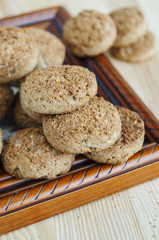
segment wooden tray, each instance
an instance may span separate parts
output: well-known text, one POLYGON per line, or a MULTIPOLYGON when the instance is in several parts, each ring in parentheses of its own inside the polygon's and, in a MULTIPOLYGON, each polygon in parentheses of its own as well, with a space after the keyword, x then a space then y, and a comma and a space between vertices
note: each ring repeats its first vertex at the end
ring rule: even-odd
MULTIPOLYGON (((92 58, 79 59, 74 57, 68 50, 65 63, 70 64, 75 64, 84 66, 88 68, 96 74, 99 87, 98 94, 109 100, 116 105, 121 105, 129 108, 139 113, 145 123, 146 129, 146 134, 145 143, 143 149, 135 155, 127 162, 121 165, 110 165, 98 164, 88 159, 81 155, 76 157, 76 161, 68 174, 62 176, 52 180, 18 180, 3 172, 2 166, 0 169, 0 235, 8 232, 63 212, 82 205, 95 200, 123 190, 138 184, 152 179, 159 176, 159 172, 157 169, 159 166, 159 122, 141 101, 113 67, 106 57, 102 55, 92 58)), ((62 30, 62 26, 65 20, 69 18, 69 14, 61 7, 42 10, 27 14, 0 20, 0 25, 7 26, 22 26, 31 25, 47 29, 61 38, 62 30)))

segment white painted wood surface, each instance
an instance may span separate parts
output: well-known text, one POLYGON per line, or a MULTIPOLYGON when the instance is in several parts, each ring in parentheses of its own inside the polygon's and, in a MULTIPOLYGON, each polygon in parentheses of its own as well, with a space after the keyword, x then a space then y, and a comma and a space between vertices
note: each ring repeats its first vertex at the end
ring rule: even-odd
MULTIPOLYGON (((67 212, 40 222, 7 234, 0 237, 1 240, 23 240, 27 239, 34 240, 52 240, 56 239, 61 240, 90 240, 144 240, 159 239, 159 179, 154 180, 102 199, 83 206, 67 212)), ((0 18, 10 16, 57 5, 63 5, 72 15, 76 15, 80 11, 84 9, 95 9, 104 13, 108 13, 116 8, 136 5, 140 7, 146 17, 150 31, 154 33, 156 37, 159 49, 159 0, 82 0, 0 0, 0 18)), ((115 67, 155 115, 159 120, 159 50, 157 56, 153 59, 145 63, 139 64, 135 64, 125 63, 114 59, 108 55, 109 58, 115 67)))

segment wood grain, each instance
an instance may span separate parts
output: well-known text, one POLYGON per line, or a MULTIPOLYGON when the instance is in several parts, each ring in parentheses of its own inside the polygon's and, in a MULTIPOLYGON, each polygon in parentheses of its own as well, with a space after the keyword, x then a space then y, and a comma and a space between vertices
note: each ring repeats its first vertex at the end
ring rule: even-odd
MULTIPOLYGON (((158 209, 159 197, 159 179, 157 179, 152 181, 130 189, 118 194, 99 200, 87 205, 62 214, 41 222, 8 234, 1 237, 3 239, 87 239, 159 239, 159 213, 158 209)), ((0 2, 0 16, 3 17, 21 13, 25 11, 31 11, 40 8, 56 5, 61 3, 65 5, 73 15, 84 8, 92 8, 97 9, 103 12, 108 12, 118 7, 129 6, 138 4, 144 12, 151 30, 159 37, 158 27, 159 17, 158 13, 159 3, 157 0, 148 1, 138 0, 127 0, 119 1, 113 0, 89 1, 75 1, 69 0, 58 1, 40 0, 36 1, 30 0, 26 1, 22 0, 16 1, 5 0, 0 2)), ((108 55, 115 66, 122 75, 138 94, 141 98, 149 107, 154 114, 159 118, 158 108, 159 104, 158 92, 159 88, 158 81, 158 67, 159 62, 157 58, 149 62, 142 64, 129 64, 121 62, 112 58, 108 55)))

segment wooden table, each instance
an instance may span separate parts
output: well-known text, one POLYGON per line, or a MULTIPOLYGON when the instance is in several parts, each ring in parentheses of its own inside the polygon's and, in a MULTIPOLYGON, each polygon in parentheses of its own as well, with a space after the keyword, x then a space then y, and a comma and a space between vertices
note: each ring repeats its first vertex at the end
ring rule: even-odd
MULTIPOLYGON (((159 179, 154 180, 140 185, 124 191, 83 206, 70 211, 18 230, 7 234, 0 237, 2 240, 11 239, 19 240, 26 239, 34 239, 39 240, 48 239, 59 239, 63 240, 68 239, 91 239, 124 240, 159 239, 159 179)), ((15 15, 43 8, 50 7, 57 5, 63 5, 73 15, 84 9, 95 9, 104 13, 108 13, 116 8, 127 6, 132 6, 136 5, 140 7, 144 14, 147 20, 149 28, 155 35, 159 44, 159 31, 158 27, 159 21, 159 13, 158 15, 159 4, 159 0, 125 0, 121 1, 113 0, 79 0, 81 1, 66 0, 0 0, 0 18, 8 16, 15 15)), ((116 60, 108 56, 116 68, 135 91, 156 116, 159 119, 159 60, 157 56, 153 59, 145 63, 137 64, 131 64, 116 60)))

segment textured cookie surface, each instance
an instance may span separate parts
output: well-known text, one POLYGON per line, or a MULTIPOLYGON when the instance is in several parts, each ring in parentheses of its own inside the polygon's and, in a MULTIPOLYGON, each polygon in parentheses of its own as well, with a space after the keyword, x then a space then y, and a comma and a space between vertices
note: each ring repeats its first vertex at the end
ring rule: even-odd
POLYGON ((24 76, 32 71, 35 67, 37 63, 37 60, 39 53, 37 46, 34 40, 20 28, 5 28, 1 27, 0 30, 0 83, 6 83, 14 79, 18 79, 24 76))
POLYGON ((145 61, 151 58, 156 55, 156 44, 154 36, 150 33, 148 32, 143 36, 139 38, 136 42, 128 46, 117 48, 119 47, 113 47, 111 50, 112 53, 114 57, 118 58, 118 59, 130 62, 140 62, 145 61))
POLYGON ((0 120, 2 120, 5 116, 7 112, 8 111, 10 106, 12 102, 14 97, 13 94, 11 87, 6 85, 0 85, 0 120))
POLYGON ((113 164, 122 163, 126 161, 133 155, 141 149, 143 144, 145 131, 144 128, 144 123, 137 113, 134 112, 129 110, 122 107, 117 107, 118 112, 119 112, 122 124, 122 132, 121 136, 114 145, 113 145, 106 149, 102 151, 98 152, 87 153, 86 156, 98 162, 106 163, 109 164, 113 164))
POLYGON ((138 8, 132 7, 130 8, 126 8, 120 9, 111 13, 110 16, 112 17, 116 24, 117 30, 117 36, 114 46, 118 46, 118 47, 122 46, 126 46, 134 42, 140 37, 146 33, 147 29, 146 21, 145 21, 144 17, 138 8))
POLYGON ((30 128, 39 127, 40 124, 39 124, 32 118, 26 114, 21 105, 19 95, 19 93, 16 97, 15 101, 14 110, 14 119, 17 125, 21 128, 30 128))
POLYGON ((84 153, 92 151, 99 151, 106 148, 114 143, 118 139, 121 132, 121 123, 119 114, 114 106, 110 102, 106 101, 102 98, 94 97, 83 107, 76 111, 62 115, 57 115, 53 116, 49 115, 44 116, 42 121, 44 134, 52 146, 59 150, 63 152, 76 153, 84 153))
POLYGON ((56 114, 70 112, 75 110, 82 106, 97 94, 97 84, 96 79, 94 74, 87 69, 79 66, 61 65, 63 66, 55 66, 43 69, 37 69, 27 76, 25 81, 21 84, 20 91, 20 97, 22 106, 25 111, 29 114, 28 110, 39 113, 48 114, 56 114))
POLYGON ((25 28, 24 31, 32 36, 32 37, 36 42, 39 49, 40 54, 38 60, 37 67, 47 67, 55 65, 60 65, 64 62, 65 54, 65 47, 61 41, 60 39, 59 39, 53 34, 45 30, 38 28, 25 28))
POLYGON ((0 154, 2 152, 3 144, 3 133, 1 129, 0 130, 0 154))
POLYGON ((111 17, 105 15, 97 12, 95 11, 83 11, 75 17, 70 19, 64 24, 63 33, 63 37, 71 51, 76 55, 80 57, 89 56, 94 56, 106 51, 106 50, 112 46, 115 40, 116 36, 116 27, 114 22, 111 17))
POLYGON ((38 128, 29 128, 21 130, 7 140, 7 144, 4 147, 2 154, 2 162, 5 170, 10 174, 18 178, 34 179, 43 178, 48 179, 55 178, 57 175, 68 172, 71 167, 74 160, 74 155, 70 154, 64 154, 57 151, 49 144, 43 134, 42 129, 38 128))

